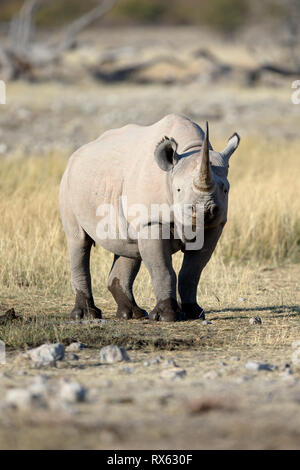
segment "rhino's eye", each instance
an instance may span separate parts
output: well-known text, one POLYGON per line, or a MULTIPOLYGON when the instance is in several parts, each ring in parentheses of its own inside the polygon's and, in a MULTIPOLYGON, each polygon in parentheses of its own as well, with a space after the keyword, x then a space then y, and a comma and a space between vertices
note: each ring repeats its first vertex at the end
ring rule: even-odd
POLYGON ((176 190, 179 192, 182 190, 179 188, 176 190))

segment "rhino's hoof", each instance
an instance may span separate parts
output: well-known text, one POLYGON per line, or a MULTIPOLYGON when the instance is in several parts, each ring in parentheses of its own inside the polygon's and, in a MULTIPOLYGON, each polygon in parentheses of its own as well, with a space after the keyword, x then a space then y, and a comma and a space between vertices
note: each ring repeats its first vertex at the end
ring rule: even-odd
POLYGON ((75 306, 70 315, 72 320, 80 320, 85 316, 89 316, 95 319, 101 319, 102 317, 102 313, 100 309, 95 306, 94 307, 80 308, 75 306))
POLYGON ((157 321, 172 322, 179 321, 183 320, 183 312, 181 312, 176 301, 173 299, 167 299, 159 302, 149 315, 149 319, 153 321, 157 321))
POLYGON ((116 314, 117 318, 124 320, 128 320, 135 319, 140 320, 147 319, 148 315, 146 311, 136 306, 133 306, 132 309, 118 309, 117 313, 116 314))
POLYGON ((187 304, 182 304, 182 309, 185 315, 185 319, 188 320, 197 320, 195 319, 205 320, 205 315, 204 311, 198 304, 194 303, 185 303, 187 304))

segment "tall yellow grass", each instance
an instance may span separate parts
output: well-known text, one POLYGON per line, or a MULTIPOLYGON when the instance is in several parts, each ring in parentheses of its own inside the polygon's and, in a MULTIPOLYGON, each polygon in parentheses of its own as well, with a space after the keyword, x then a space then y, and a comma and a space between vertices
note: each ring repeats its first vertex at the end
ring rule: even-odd
MULTIPOLYGON (((231 184, 228 222, 207 272, 212 285, 216 285, 219 278, 226 284, 226 273, 235 276, 235 268, 241 273, 240 267, 249 264, 257 266, 299 262, 300 226, 300 206, 299 191, 300 169, 299 163, 300 149, 300 141, 276 143, 248 141, 242 143, 237 155, 232 156, 229 178, 231 184)), ((66 157, 56 154, 45 157, 18 158, 0 161, 0 287, 7 293, 21 290, 31 292, 41 292, 43 296, 55 293, 61 295, 65 292, 70 296, 68 257, 66 243, 59 216, 57 199, 60 179, 66 164, 66 157)), ((97 249, 92 261, 93 279, 97 294, 108 301, 112 300, 106 290, 106 280, 113 256, 101 249, 97 249)), ((136 288, 138 297, 153 298, 149 277, 144 269, 136 288)), ((181 255, 177 255, 176 263, 178 267, 181 255)), ((236 275, 236 282, 242 282, 236 275)))

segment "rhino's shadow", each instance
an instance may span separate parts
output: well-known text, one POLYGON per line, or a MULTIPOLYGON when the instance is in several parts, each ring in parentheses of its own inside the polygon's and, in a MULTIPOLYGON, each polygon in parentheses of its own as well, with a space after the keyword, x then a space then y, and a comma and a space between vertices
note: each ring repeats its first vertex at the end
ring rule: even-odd
MULTIPOLYGON (((252 312, 258 312, 269 311, 277 316, 275 318, 282 318, 287 316, 292 317, 297 317, 300 313, 300 305, 290 305, 288 306, 284 305, 280 305, 276 306, 272 305, 273 306, 255 307, 251 308, 249 307, 245 308, 241 307, 228 308, 222 309, 215 309, 205 310, 205 314, 213 314, 231 312, 241 313, 252 312)), ((214 318, 217 320, 242 319, 246 319, 249 317, 241 315, 239 316, 233 315, 229 316, 223 317, 222 318, 218 317, 214 318)))

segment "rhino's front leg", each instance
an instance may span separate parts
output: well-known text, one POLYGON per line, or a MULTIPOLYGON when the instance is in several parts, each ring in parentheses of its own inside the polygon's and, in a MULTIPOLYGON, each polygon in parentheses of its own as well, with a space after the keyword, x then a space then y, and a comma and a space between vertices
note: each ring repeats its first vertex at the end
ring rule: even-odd
POLYGON ((209 260, 215 248, 223 229, 222 225, 205 231, 204 238, 204 244, 202 249, 193 251, 194 250, 189 250, 185 251, 183 262, 179 275, 178 282, 178 289, 181 303, 181 307, 186 319, 205 319, 205 315, 203 310, 197 303, 197 289, 202 271, 209 260))
POLYGON ((137 259, 126 258, 121 256, 115 255, 112 267, 109 275, 108 284, 108 289, 112 294, 118 306, 116 317, 127 320, 130 319, 143 319, 147 317, 147 313, 137 305, 132 290, 133 284, 140 268, 141 260, 137 259))
POLYGON ((181 320, 182 318, 181 312, 176 299, 176 274, 172 266, 172 256, 170 240, 157 240, 145 239, 139 238, 139 248, 141 256, 150 274, 157 303, 154 309, 149 315, 150 320, 171 322, 181 320))

